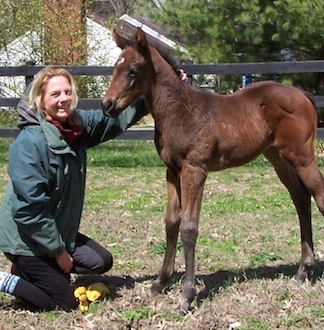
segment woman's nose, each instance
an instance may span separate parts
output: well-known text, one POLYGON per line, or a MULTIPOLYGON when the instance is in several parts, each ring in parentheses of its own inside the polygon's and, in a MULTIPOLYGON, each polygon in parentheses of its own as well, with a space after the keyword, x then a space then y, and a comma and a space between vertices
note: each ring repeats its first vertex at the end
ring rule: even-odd
POLYGON ((60 96, 60 102, 62 103, 66 101, 67 99, 68 101, 68 95, 66 93, 62 93, 60 96))

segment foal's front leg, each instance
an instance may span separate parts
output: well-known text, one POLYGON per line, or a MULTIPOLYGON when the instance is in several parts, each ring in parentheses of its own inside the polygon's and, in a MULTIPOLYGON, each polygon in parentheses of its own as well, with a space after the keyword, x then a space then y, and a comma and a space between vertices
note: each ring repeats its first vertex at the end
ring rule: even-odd
POLYGON ((185 263, 186 267, 185 276, 182 287, 182 294, 180 303, 178 307, 179 312, 185 314, 188 312, 191 303, 195 297, 196 293, 195 282, 195 251, 196 241, 198 234, 198 226, 199 216, 203 194, 204 185, 207 175, 207 173, 201 168, 188 165, 182 169, 180 185, 181 185, 181 193, 182 217, 180 227, 182 245, 183 245, 185 256, 185 263))
POLYGON ((173 274, 175 261, 177 240, 178 240, 179 227, 181 218, 180 217, 180 189, 179 184, 180 180, 176 173, 174 173, 171 169, 167 168, 167 193, 168 197, 166 214, 165 219, 165 223, 166 237, 167 241, 163 264, 157 280, 152 286, 151 290, 152 294, 156 294, 161 292, 163 288, 166 284, 173 274))

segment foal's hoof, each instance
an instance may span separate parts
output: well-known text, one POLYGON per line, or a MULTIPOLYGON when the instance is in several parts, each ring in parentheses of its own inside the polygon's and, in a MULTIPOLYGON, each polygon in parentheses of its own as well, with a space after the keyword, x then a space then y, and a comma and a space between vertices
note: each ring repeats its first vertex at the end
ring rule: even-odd
POLYGON ((162 283, 157 281, 158 282, 154 282, 151 288, 151 293, 152 295, 156 295, 162 292, 163 286, 163 284, 162 283))
POLYGON ((190 304, 186 301, 181 301, 179 305, 177 306, 176 311, 178 313, 181 315, 186 315, 188 313, 190 306, 190 304))
POLYGON ((296 273, 294 277, 294 279, 298 282, 303 283, 305 280, 307 276, 307 273, 296 273))
POLYGON ((296 281, 303 283, 307 277, 310 281, 312 279, 314 272, 314 267, 312 266, 305 268, 299 268, 297 272, 294 277, 296 281))

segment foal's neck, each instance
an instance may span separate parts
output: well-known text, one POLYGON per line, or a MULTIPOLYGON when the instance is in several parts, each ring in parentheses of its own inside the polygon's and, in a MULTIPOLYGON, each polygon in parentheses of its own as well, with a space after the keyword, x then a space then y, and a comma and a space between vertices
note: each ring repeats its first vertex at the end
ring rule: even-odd
POLYGON ((170 116, 170 113, 177 111, 183 101, 186 87, 185 83, 181 81, 179 77, 173 69, 164 59, 159 53, 152 53, 152 60, 156 77, 155 81, 146 95, 145 95, 148 105, 156 123, 165 119, 165 118, 170 116))

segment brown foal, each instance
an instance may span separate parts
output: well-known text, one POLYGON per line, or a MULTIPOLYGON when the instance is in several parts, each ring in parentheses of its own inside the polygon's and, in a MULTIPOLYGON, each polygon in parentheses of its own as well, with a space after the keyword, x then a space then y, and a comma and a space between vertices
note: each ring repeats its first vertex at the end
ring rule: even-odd
MULTIPOLYGON (((287 187, 298 214, 301 233, 301 259, 299 268, 295 276, 298 280, 303 281, 315 265, 311 223, 311 196, 313 196, 321 213, 324 214, 324 182, 314 155, 314 141, 317 124, 317 115, 313 104, 303 91, 271 81, 255 83, 244 89, 229 95, 222 95, 196 90, 180 80, 173 69, 155 48, 149 46, 144 32, 138 27, 133 45, 124 48, 114 67, 113 79, 102 101, 102 108, 105 114, 115 117, 138 98, 143 95, 155 122, 155 143, 159 155, 167 167, 167 192, 168 198, 165 220, 167 243, 163 264, 157 280, 152 287, 152 293, 159 293, 173 274, 178 236, 179 230, 184 251, 186 268, 179 310, 183 313, 187 313, 196 294, 195 283, 195 248, 198 231, 198 222, 206 177, 209 171, 217 171, 245 164, 262 154, 270 161, 283 184, 287 187)), ((122 42, 116 37, 117 44, 125 46, 122 42)))

